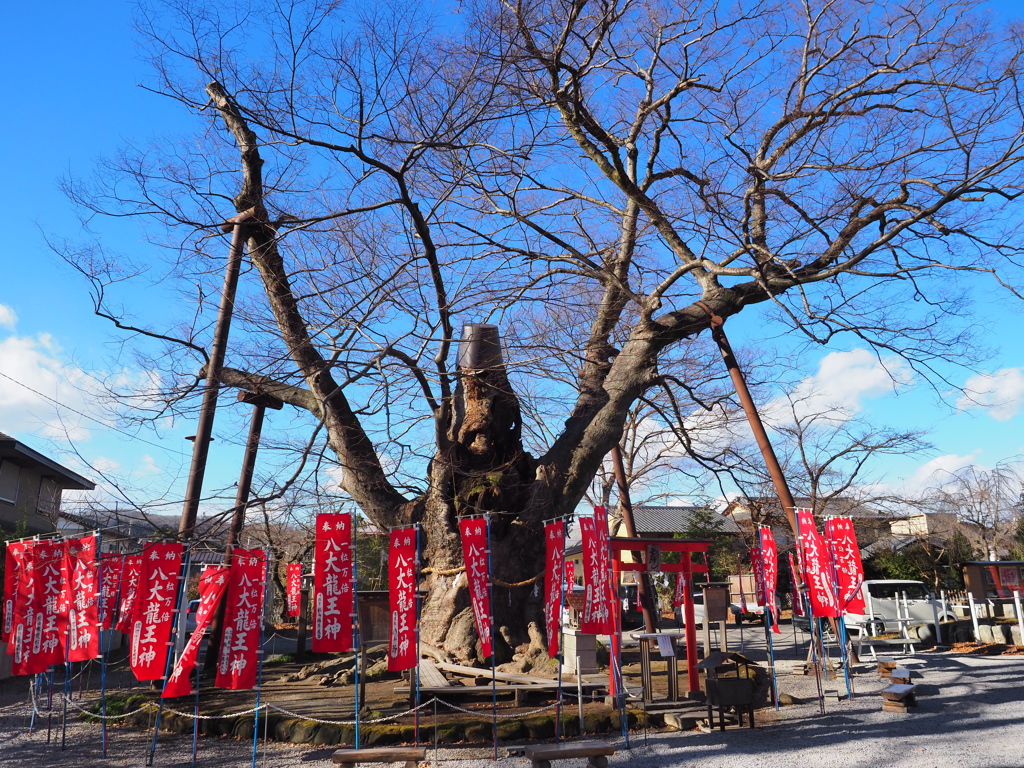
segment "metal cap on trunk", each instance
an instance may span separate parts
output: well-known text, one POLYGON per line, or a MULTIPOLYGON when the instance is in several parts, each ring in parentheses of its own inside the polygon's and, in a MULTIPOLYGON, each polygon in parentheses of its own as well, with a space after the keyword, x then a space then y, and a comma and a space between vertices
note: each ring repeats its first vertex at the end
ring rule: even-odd
POLYGON ((458 368, 479 370, 503 366, 499 329, 496 325, 481 323, 468 323, 463 325, 462 334, 459 344, 457 362, 458 368))

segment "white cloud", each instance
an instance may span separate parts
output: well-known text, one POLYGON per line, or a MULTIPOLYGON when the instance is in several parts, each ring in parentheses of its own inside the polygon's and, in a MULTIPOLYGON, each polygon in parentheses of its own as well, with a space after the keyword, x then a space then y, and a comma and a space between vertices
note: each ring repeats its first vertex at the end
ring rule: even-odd
POLYGON ((91 466, 97 471, 106 475, 114 473, 121 469, 121 464, 115 460, 101 456, 91 460, 91 466))
POLYGON ((0 340, 0 391, 0 427, 9 432, 39 432, 48 437, 61 438, 66 435, 74 441, 88 440, 92 434, 86 427, 87 422, 78 412, 89 413, 93 398, 87 394, 93 383, 86 374, 76 367, 66 363, 61 349, 47 333, 33 337, 12 335, 0 340))
POLYGON ((1018 414, 1024 401, 1024 368, 1004 368, 992 374, 979 374, 971 377, 965 384, 966 394, 957 400, 957 407, 961 410, 969 410, 975 408, 984 408, 995 421, 1008 421, 1018 414))
MULTIPOLYGON (((867 349, 856 349, 848 351, 831 353, 822 358, 815 374, 802 380, 789 395, 799 417, 834 410, 839 421, 848 419, 863 409, 865 400, 884 396, 913 381, 913 372, 901 358, 890 356, 880 359, 867 349)), ((789 412, 789 404, 785 398, 779 398, 768 406, 768 413, 776 413, 782 409, 789 412)), ((785 420, 792 420, 792 415, 787 413, 785 420)))
POLYGON ((163 473, 163 468, 159 466, 151 455, 147 454, 143 454, 139 459, 139 464, 134 468, 133 473, 138 476, 145 476, 163 473))
POLYGON ((17 316, 14 310, 10 307, 6 305, 0 304, 0 327, 5 327, 13 330, 17 323, 17 316))
POLYGON ((904 493, 912 496, 949 478, 950 475, 975 463, 982 450, 979 449, 968 455, 947 454, 930 460, 921 465, 911 476, 904 481, 904 493))

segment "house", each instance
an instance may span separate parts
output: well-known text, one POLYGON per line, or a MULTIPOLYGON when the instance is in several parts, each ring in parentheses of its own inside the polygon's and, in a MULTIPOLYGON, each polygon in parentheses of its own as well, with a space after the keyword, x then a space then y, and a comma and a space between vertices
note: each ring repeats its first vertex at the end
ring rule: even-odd
POLYGON ((63 491, 68 490, 86 491, 95 489, 94 483, 38 452, 7 434, 0 432, 0 529, 14 532, 22 522, 27 528, 27 534, 41 534, 54 532, 59 515, 63 491))
MULTIPOLYGON (((862 548, 880 539, 890 538, 890 522, 893 516, 885 511, 848 497, 834 497, 824 502, 817 502, 809 497, 795 497, 794 502, 797 509, 813 509, 820 528, 824 519, 830 517, 848 517, 852 520, 859 544, 862 548)), ((738 497, 729 503, 721 514, 732 519, 745 531, 752 535, 757 521, 770 525, 779 549, 784 550, 793 546, 794 536, 783 514, 777 496, 759 497, 738 497)))

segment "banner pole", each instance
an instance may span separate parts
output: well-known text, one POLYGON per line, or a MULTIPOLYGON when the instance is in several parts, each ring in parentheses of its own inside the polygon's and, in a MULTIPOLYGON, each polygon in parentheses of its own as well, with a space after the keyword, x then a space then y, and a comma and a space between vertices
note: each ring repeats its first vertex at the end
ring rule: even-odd
POLYGON ((421 655, 420 620, 422 605, 419 585, 421 548, 420 535, 420 524, 413 525, 416 544, 416 551, 414 563, 414 577, 413 581, 415 591, 414 598, 416 606, 415 628, 416 638, 416 651, 414 717, 414 746, 419 747, 419 712, 421 693, 420 661, 421 655))
POLYGON ((555 739, 557 745, 561 740, 561 726, 563 695, 564 640, 564 629, 562 619, 565 604, 567 584, 565 573, 565 560, 566 538, 565 522, 563 517, 561 522, 562 528, 561 559, 560 586, 560 599, 557 612, 558 622, 558 652, 556 656, 558 664, 558 676, 557 681, 558 687, 556 705, 555 739))
POLYGON ((495 605, 494 601, 491 547, 491 537, 490 518, 489 514, 485 516, 487 540, 487 562, 489 597, 491 616, 490 626, 491 634, 491 661, 492 683, 492 721, 493 759, 498 760, 497 698, 496 691, 496 644, 494 626, 494 611, 495 605))
MULTIPOLYGON (((67 590, 68 602, 66 608, 68 616, 65 631, 65 648, 64 675, 62 713, 62 724, 61 751, 65 751, 66 745, 67 703, 72 691, 70 676, 71 663, 69 659, 71 639, 71 590, 70 583, 66 583, 63 587, 67 590)), ((62 573, 70 581, 74 567, 71 562, 68 547, 70 541, 64 540, 64 553, 62 559, 62 573), (67 569, 63 568, 66 563, 67 569)))
MULTIPOLYGON (((198 648, 195 669, 195 685, 194 708, 192 749, 192 755, 191 764, 193 768, 196 768, 197 762, 197 748, 198 726, 200 703, 200 673, 202 666, 198 662, 198 648)), ((201 569, 200 576, 200 585, 202 585, 203 576, 202 572, 206 570, 205 566, 201 569)), ((208 643, 207 649, 207 653, 211 653, 213 650, 208 643)), ((197 624, 196 631, 199 629, 197 619, 197 624)), ((198 609, 197 611, 197 618, 198 620, 198 609)))
POLYGON ((777 676, 771 627, 772 627, 773 618, 769 604, 771 602, 768 591, 769 587, 766 577, 764 562, 765 550, 763 539, 764 526, 758 526, 758 545, 761 551, 761 555, 759 564, 764 594, 764 601, 763 612, 767 650, 769 659, 769 669, 772 682, 773 699, 776 711, 780 708, 777 676))
POLYGON ((357 512, 351 516, 351 545, 350 552, 351 574, 352 610, 352 641, 354 656, 354 676, 355 688, 354 693, 355 723, 354 746, 357 751, 360 746, 360 682, 361 640, 359 630, 359 618, 357 580, 357 512))
MULTIPOLYGON (((258 731, 261 702, 261 693, 264 650, 266 603, 267 588, 269 583, 270 557, 268 550, 264 550, 265 564, 261 606, 259 617, 260 625, 257 674, 256 694, 251 768, 256 768, 258 744, 258 731)), ((198 700, 198 688, 197 690, 197 702, 198 700)), ((353 568, 355 567, 353 557, 353 568)))
MULTIPOLYGON (((842 596, 840 592, 838 563, 835 550, 836 546, 835 535, 828 537, 830 546, 826 546, 826 553, 829 559, 833 585, 833 592, 839 614, 835 625, 837 640, 840 646, 840 660, 843 666, 845 683, 847 690, 847 700, 853 700, 853 695, 849 670, 849 657, 847 647, 844 616, 845 606, 842 602, 842 596)), ((830 518, 826 523, 826 534, 830 533, 829 524, 836 518, 830 518)), ((836 530, 833 523, 832 531, 836 530)))
MULTIPOLYGON (((100 661, 101 665, 101 751, 103 757, 107 756, 106 684, 107 660, 109 655, 112 638, 113 627, 107 630, 106 650, 101 647, 100 661)), ((106 618, 112 607, 107 605, 103 588, 104 580, 103 581, 104 571, 100 537, 97 535, 97 553, 99 560, 99 592, 100 606, 99 629, 102 638, 104 627, 107 622, 106 618)), ((119 602, 121 585, 121 578, 119 577, 117 589, 114 596, 115 604, 119 602)), ((123 565, 124 559, 122 555, 121 562, 121 576, 123 576, 123 565)))
MULTIPOLYGON (((172 649, 174 647, 176 634, 179 630, 178 624, 180 604, 185 593, 187 576, 191 555, 191 546, 183 554, 183 561, 180 569, 176 595, 176 602, 173 614, 171 633, 172 637, 168 639, 165 654, 165 672, 161 682, 165 686, 171 671, 171 663, 173 658, 172 649)), ((163 705, 163 697, 160 696, 154 724, 154 732, 146 765, 153 766, 159 731, 163 705)))

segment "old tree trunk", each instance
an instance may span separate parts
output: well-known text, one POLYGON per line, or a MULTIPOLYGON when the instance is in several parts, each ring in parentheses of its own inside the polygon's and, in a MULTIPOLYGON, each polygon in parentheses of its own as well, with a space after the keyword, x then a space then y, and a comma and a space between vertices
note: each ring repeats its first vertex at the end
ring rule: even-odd
MULTIPOLYGON (((619 353, 614 365, 608 361, 613 352, 606 339, 624 302, 618 297, 610 299, 587 348, 581 391, 564 431, 543 457, 532 457, 522 446, 520 404, 508 380, 495 326, 470 326, 477 334, 461 344, 453 391, 443 392, 433 413, 437 448, 428 468, 427 492, 411 500, 396 490, 387 478, 371 440, 332 373, 331 367, 313 342, 278 246, 279 228, 268 216, 264 201, 258 140, 232 99, 217 82, 209 85, 208 92, 240 149, 244 185, 234 201, 237 210, 254 212, 245 227, 249 258, 258 271, 279 332, 306 385, 301 387, 235 368, 223 368, 222 384, 271 394, 289 404, 305 409, 324 422, 330 446, 344 472, 342 486, 370 519, 383 528, 419 523, 425 535, 422 565, 428 590, 421 617, 421 640, 460 662, 482 661, 466 584, 458 525, 460 517, 490 515, 497 662, 504 663, 526 643, 535 651, 545 647, 541 604, 544 552, 543 520, 573 513, 603 457, 619 437, 627 406, 648 386, 657 350, 669 340, 649 331, 638 331, 619 353)), ((424 245, 429 248, 429 233, 424 231, 424 245)))

